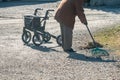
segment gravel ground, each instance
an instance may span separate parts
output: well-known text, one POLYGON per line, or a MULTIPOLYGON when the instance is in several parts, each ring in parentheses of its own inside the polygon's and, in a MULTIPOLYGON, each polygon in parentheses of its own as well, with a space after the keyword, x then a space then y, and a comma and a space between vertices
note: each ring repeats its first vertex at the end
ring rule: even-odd
MULTIPOLYGON (((41 15, 43 15, 46 9, 56 9, 56 6, 60 3, 58 2, 51 3, 29 2, 8 2, 4 3, 0 3, 0 56, 0 80, 120 80, 120 57, 119 55, 115 55, 114 51, 112 50, 107 49, 111 56, 107 57, 103 57, 102 60, 98 59, 95 58, 91 56, 90 50, 81 50, 80 51, 79 46, 83 46, 87 44, 91 40, 85 26, 81 24, 78 18, 76 18, 76 22, 74 30, 73 47, 77 52, 73 53, 67 53, 63 52, 61 47, 59 47, 55 40, 56 39, 51 39, 49 43, 42 44, 40 47, 35 47, 31 41, 29 45, 24 45, 21 39, 22 32, 24 24, 23 23, 23 16, 27 14, 33 14, 34 10, 35 9, 39 7, 44 9, 45 10, 41 12, 41 15)), ((120 7, 116 6, 117 7, 108 7, 105 6, 101 7, 95 7, 85 8, 85 13, 87 17, 90 29, 93 32, 100 29, 104 29, 104 27, 115 26, 113 25, 118 25, 120 21, 120 7)), ((53 15, 47 22, 48 23, 46 26, 46 31, 47 31, 56 36, 60 34, 59 24, 53 19, 54 13, 53 11, 53 15)))

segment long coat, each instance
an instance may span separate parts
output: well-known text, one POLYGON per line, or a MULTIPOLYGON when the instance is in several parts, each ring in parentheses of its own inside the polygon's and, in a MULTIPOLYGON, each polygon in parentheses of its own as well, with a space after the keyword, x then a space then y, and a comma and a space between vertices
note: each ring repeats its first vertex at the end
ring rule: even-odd
POLYGON ((67 26, 68 26, 73 29, 74 27, 75 20, 75 16, 77 15, 82 23, 87 22, 86 19, 84 12, 83 7, 82 8, 84 0, 62 0, 58 7, 56 11, 55 18, 58 22, 62 23, 67 26))

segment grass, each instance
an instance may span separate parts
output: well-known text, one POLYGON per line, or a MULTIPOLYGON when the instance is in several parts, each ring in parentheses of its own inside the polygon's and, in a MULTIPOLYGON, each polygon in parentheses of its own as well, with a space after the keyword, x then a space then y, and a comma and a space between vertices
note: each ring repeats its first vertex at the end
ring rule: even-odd
POLYGON ((119 53, 120 55, 120 25, 118 26, 111 27, 109 28, 105 28, 97 32, 94 36, 96 41, 102 44, 103 46, 112 50, 116 50, 118 55, 119 53))

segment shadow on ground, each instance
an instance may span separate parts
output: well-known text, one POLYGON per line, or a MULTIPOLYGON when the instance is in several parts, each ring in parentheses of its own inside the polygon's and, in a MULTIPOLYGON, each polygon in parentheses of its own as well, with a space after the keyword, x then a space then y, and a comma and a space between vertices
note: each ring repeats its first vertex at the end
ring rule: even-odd
POLYGON ((59 1, 57 0, 55 1, 17 1, 5 2, 0 2, 0 8, 9 7, 21 6, 28 5, 33 5, 38 4, 51 3, 59 1))
POLYGON ((56 47, 60 47, 58 46, 53 47, 41 46, 36 46, 33 44, 28 44, 27 46, 33 49, 44 52, 52 52, 50 51, 60 52, 60 51, 53 49, 56 47))
MULTIPOLYGON (((30 5, 41 4, 48 3, 52 3, 60 1, 61 0, 57 0, 55 1, 18 1, 4 2, 0 2, 0 8, 8 7, 19 6, 30 5)), ((86 8, 94 10, 99 10, 97 11, 101 10, 107 12, 115 13, 116 14, 120 14, 120 6, 87 6, 86 8)))
MULTIPOLYGON (((86 56, 84 54, 80 54, 76 52, 69 52, 71 53, 67 53, 70 55, 66 58, 71 58, 72 59, 85 61, 94 62, 118 62, 115 60, 103 60, 102 58, 98 58, 86 56)), ((27 46, 32 48, 33 49, 40 51, 47 52, 52 52, 50 51, 58 52, 62 53, 62 51, 59 51, 53 48, 60 47, 58 46, 52 47, 42 46, 38 46, 40 47, 33 45, 35 44, 28 44, 27 46)))
POLYGON ((85 8, 87 8, 93 10, 101 11, 113 13, 118 14, 120 14, 120 6, 89 6, 85 8))
POLYGON ((86 56, 84 54, 80 54, 75 52, 73 53, 67 53, 69 54, 68 58, 79 60, 92 62, 118 62, 115 60, 103 60, 102 58, 98 58, 86 56))

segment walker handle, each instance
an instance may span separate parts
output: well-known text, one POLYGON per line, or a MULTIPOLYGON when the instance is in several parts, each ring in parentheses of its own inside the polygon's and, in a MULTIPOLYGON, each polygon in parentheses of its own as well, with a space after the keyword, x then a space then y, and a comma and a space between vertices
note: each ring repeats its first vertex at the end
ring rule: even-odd
POLYGON ((49 19, 48 15, 50 11, 55 11, 53 9, 50 9, 46 10, 46 11, 44 19, 49 19))
POLYGON ((36 8, 34 14, 35 16, 37 14, 38 10, 44 10, 41 8, 36 8))

